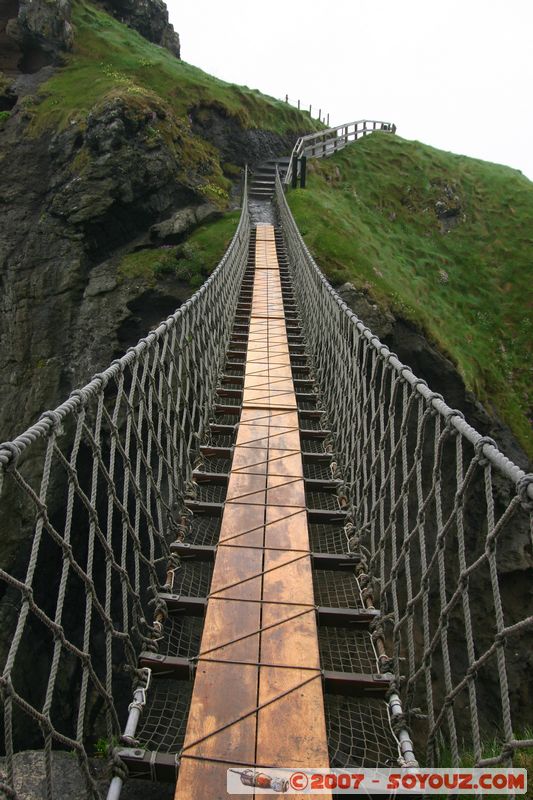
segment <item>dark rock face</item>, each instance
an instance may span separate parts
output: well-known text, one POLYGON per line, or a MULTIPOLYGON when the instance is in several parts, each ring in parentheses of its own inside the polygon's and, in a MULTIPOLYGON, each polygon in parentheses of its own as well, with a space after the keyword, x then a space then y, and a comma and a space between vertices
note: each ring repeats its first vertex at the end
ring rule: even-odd
MULTIPOLYGON (((44 753, 38 750, 19 752, 14 757, 15 781, 15 789, 20 800, 42 800, 46 795, 46 781, 44 753)), ((66 800, 78 800, 86 796, 86 784, 75 755, 65 752, 53 752, 52 757, 52 779, 54 796, 66 800)), ((172 800, 176 787, 172 784, 159 784, 141 780, 126 781, 121 793, 121 800, 172 800)), ((111 777, 104 759, 91 759, 90 764, 91 775, 96 782, 101 795, 105 798, 111 777)), ((5 758, 0 760, 0 779, 5 767, 5 758)))
POLYGON ((14 107, 17 101, 17 96, 12 83, 3 73, 0 73, 0 111, 9 111, 14 107))
POLYGON ((256 165, 266 160, 290 153, 295 141, 295 136, 284 136, 272 132, 254 129, 246 129, 237 118, 227 116, 223 109, 214 104, 198 107, 191 110, 190 115, 193 132, 212 143, 222 153, 222 160, 241 166, 247 163, 251 166, 256 165))
POLYGON ((459 224, 464 218, 463 203, 456 186, 445 183, 440 185, 433 183, 432 188, 438 192, 439 197, 434 204, 435 213, 439 221, 442 233, 447 233, 459 224))
POLYGON ((5 23, 5 33, 11 41, 11 47, 17 46, 21 54, 15 66, 22 72, 34 73, 48 64, 57 62, 61 52, 71 50, 73 43, 73 29, 71 23, 71 0, 61 0, 51 3, 46 0, 22 0, 18 4, 11 3, 10 13, 18 11, 18 15, 11 18, 5 23))
POLYGON ((386 337, 392 334, 395 319, 391 313, 374 302, 367 292, 357 289, 352 283, 345 283, 336 290, 344 301, 365 324, 382 340, 386 337))
MULTIPOLYGON (((47 65, 61 63, 61 54, 72 49, 74 41, 74 32, 71 22, 71 0, 5 0, 0 7, 0 72, 14 78, 19 72, 34 74, 47 65)), ((167 9, 163 0, 103 0, 102 5, 118 19, 137 31, 148 40, 166 48, 178 58, 180 57, 180 37, 169 22, 167 9)))
POLYGON ((189 230, 202 222, 221 214, 216 207, 210 203, 204 203, 203 205, 186 207, 178 211, 169 218, 160 223, 153 226, 150 230, 150 238, 154 241, 159 241, 167 243, 179 242, 185 233, 189 230))
POLYGON ((7 27, 11 20, 15 20, 18 15, 19 9, 19 0, 5 0, 0 6, 0 73, 11 76, 17 74, 18 70, 18 63, 21 57, 21 52, 17 43, 7 34, 7 27))
POLYGON ((201 203, 192 186, 179 182, 179 163, 163 140, 147 144, 144 134, 155 112, 138 113, 117 100, 90 115, 85 133, 75 127, 58 135, 29 139, 21 135, 25 122, 16 116, 2 134, 5 157, 3 169, 2 202, 3 223, 0 235, 0 274, 2 283, 0 335, 0 368, 7 377, 0 392, 2 439, 8 438, 39 414, 123 350, 116 333, 128 319, 138 319, 138 328, 130 331, 130 340, 146 334, 149 326, 128 305, 149 288, 172 299, 172 311, 189 293, 184 287, 162 282, 159 287, 151 287, 148 279, 122 280, 116 268, 123 249, 147 236, 150 226, 182 206, 201 203), (10 401, 24 387, 24 401, 15 405, 10 401))
POLYGON ((167 9, 165 3, 161 0, 103 0, 103 6, 112 14, 123 23, 136 30, 147 39, 166 48, 180 59, 180 43, 179 36, 169 22, 167 9))

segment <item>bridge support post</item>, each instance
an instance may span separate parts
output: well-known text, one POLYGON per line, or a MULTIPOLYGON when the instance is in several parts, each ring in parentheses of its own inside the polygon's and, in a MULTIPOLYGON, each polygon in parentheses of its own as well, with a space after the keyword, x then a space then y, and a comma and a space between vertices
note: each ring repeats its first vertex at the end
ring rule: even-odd
POLYGON ((291 184, 293 189, 297 188, 298 176, 298 159, 295 154, 292 159, 292 184, 291 184))
POLYGON ((300 160, 300 187, 305 189, 306 185, 306 167, 307 157, 303 155, 300 160))

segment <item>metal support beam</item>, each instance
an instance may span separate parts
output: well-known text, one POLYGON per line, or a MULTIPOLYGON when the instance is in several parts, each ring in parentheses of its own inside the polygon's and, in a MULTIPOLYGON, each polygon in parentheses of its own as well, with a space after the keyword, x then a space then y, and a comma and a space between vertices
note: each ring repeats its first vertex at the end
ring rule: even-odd
POLYGON ((189 616, 203 617, 207 606, 207 597, 197 597, 183 596, 178 594, 166 593, 159 593, 158 597, 165 602, 167 608, 170 613, 182 613, 189 616))
MULTIPOLYGON (((332 671, 323 671, 324 687, 327 692, 352 696, 370 693, 384 695, 390 687, 390 681, 387 676, 376 674, 355 673, 332 671)), ((154 676, 170 678, 177 680, 187 680, 192 679, 195 667, 194 662, 186 658, 173 657, 150 653, 140 653, 140 666, 150 668, 154 676)), ((205 660, 210 660, 207 656, 205 660)))
POLYGON ((149 652, 142 652, 139 657, 140 666, 151 669, 153 677, 170 677, 176 680, 191 680, 194 668, 191 661, 186 658, 167 656, 149 652))
POLYGON ((374 675, 328 671, 324 671, 323 675, 324 679, 324 688, 329 693, 353 696, 373 694, 371 695, 385 696, 390 687, 390 682, 389 678, 383 675, 374 675))
MULTIPOLYGON (((322 626, 349 627, 353 625, 368 625, 380 616, 380 611, 375 609, 348 608, 326 607, 318 606, 317 611, 318 623, 322 626)), ((197 598, 167 593, 160 593, 159 598, 165 602, 169 614, 177 614, 182 613, 189 616, 203 616, 207 605, 207 597, 197 598)), ((143 666, 154 666, 147 663, 143 666)), ((153 655, 145 652, 145 656, 153 655)))
MULTIPOLYGON (((314 569, 342 571, 345 570, 351 570, 361 559, 360 554, 352 553, 345 553, 335 554, 316 552, 312 552, 311 556, 314 569)), ((178 554, 181 558, 194 558, 200 561, 213 561, 218 547, 210 545, 199 545, 187 542, 173 542, 171 545, 171 551, 178 554)))
POLYGON ((140 748, 125 748, 115 752, 127 767, 129 775, 138 779, 155 780, 159 782, 175 782, 178 772, 178 763, 176 755, 150 751, 140 748))
MULTIPOLYGON (((192 476, 194 481, 198 484, 204 484, 227 485, 230 477, 229 473, 225 472, 210 472, 202 470, 194 470, 192 476)), ((316 478, 304 478, 304 484, 306 489, 316 491, 335 492, 343 483, 340 479, 316 478)))
POLYGON ((322 627, 350 627, 354 625, 367 626, 381 616, 380 610, 371 609, 317 607, 318 624, 322 627))
MULTIPOLYGON (((325 523, 344 522, 347 517, 347 511, 342 509, 320 509, 307 507, 306 511, 310 522, 321 522, 325 523)), ((215 503, 199 500, 186 499, 185 504, 188 509, 194 513, 199 514, 207 514, 213 516, 221 516, 224 509, 224 503, 215 503)))

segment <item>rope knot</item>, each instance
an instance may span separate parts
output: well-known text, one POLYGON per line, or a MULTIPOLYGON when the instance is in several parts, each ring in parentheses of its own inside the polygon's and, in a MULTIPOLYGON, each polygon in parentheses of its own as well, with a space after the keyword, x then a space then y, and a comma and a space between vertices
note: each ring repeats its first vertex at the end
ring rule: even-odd
POLYGON ((484 454, 483 449, 485 445, 491 445, 497 449, 499 447, 493 438, 487 436, 483 436, 474 444, 474 448, 477 460, 480 466, 486 466, 489 462, 487 458, 484 454))
POLYGON ((154 617, 159 613, 163 614, 164 619, 168 619, 168 608, 166 603, 158 594, 157 596, 148 601, 148 605, 154 609, 154 617))
POLYGON ((98 381, 100 384, 100 390, 104 390, 109 382, 110 376, 107 372, 101 372, 97 373, 92 376, 91 381, 98 381))
POLYGON ((113 748, 112 753, 111 762, 112 760, 112 771, 113 775, 120 778, 124 782, 128 779, 129 775, 128 769, 125 764, 119 756, 117 749, 113 748))
POLYGON ((378 659, 380 671, 382 673, 394 673, 394 667, 395 667, 393 659, 387 655, 383 654, 378 659))
POLYGON ((198 492, 198 484, 192 480, 186 481, 185 492, 185 497, 192 500, 196 499, 198 492))
POLYGON ((55 431, 59 435, 63 435, 62 423, 62 419, 57 411, 48 410, 42 413, 39 418, 39 422, 44 422, 49 421, 51 426, 49 433, 55 431))
POLYGON ((0 491, 1 493, 4 473, 12 471, 16 468, 22 452, 20 448, 13 442, 5 442, 0 445, 0 491))
POLYGON ((126 364, 125 366, 124 362, 120 359, 116 359, 111 362, 110 367, 114 368, 117 373, 120 374, 124 372, 126 364))
POLYGON ((496 644, 501 647, 501 646, 505 646, 507 642, 506 633, 504 632, 499 632, 495 634, 494 639, 495 644, 496 644))
POLYGON ((70 393, 69 398, 75 400, 79 400, 80 405, 82 408, 86 406, 91 396, 90 392, 87 392, 85 388, 80 389, 75 389, 70 393))
POLYGON ((465 418, 463 412, 457 409, 452 409, 445 417, 447 431, 449 436, 456 436, 459 434, 459 430, 455 426, 453 423, 454 419, 458 418, 464 420, 465 418))
POLYGON ((409 732, 408 720, 406 714, 402 713, 398 713, 391 717, 390 722, 391 727, 397 738, 399 736, 400 732, 405 731, 409 732))
POLYGON ((533 487, 533 473, 530 473, 523 476, 517 481, 516 488, 522 507, 527 511, 533 511, 533 499, 530 495, 529 491, 529 487, 533 487))
POLYGON ((20 591, 25 600, 26 600, 30 603, 33 602, 33 589, 32 587, 27 585, 28 584, 24 584, 24 586, 20 588, 20 591))
POLYGON ((466 573, 461 573, 459 577, 458 584, 458 588, 462 591, 468 590, 469 586, 469 575, 466 573))
POLYGON ((444 402, 444 399, 442 394, 434 392, 430 392, 430 394, 427 399, 427 403, 430 410, 431 416, 437 416, 439 413, 438 409, 434 405, 434 401, 437 400, 444 402))

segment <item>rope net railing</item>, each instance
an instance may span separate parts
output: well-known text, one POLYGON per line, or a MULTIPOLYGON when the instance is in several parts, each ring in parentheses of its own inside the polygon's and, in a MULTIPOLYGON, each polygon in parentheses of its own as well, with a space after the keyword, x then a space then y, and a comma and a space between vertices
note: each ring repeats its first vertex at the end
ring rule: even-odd
POLYGON ((52 789, 52 749, 65 749, 75 753, 87 786, 87 797, 101 797, 88 760, 98 740, 110 748, 119 738, 133 692, 145 686, 146 675, 137 669, 137 655, 153 645, 160 591, 172 591, 173 574, 179 567, 179 559, 171 552, 170 543, 176 539, 185 513, 184 503, 201 440, 208 427, 215 390, 229 339, 247 258, 250 227, 245 179, 241 217, 234 238, 218 267, 195 295, 124 355, 18 437, 0 445, 0 520, 3 558, 0 567, 0 686, 3 710, 1 739, 6 755, 0 770, 0 796, 17 798, 14 754, 20 750, 41 749, 45 764, 48 800, 55 796, 52 789))
POLYGON ((314 261, 299 232, 289 208, 278 175, 276 198, 303 327, 323 407, 334 434, 334 449, 346 484, 353 544, 364 560, 363 591, 366 582, 382 612, 381 631, 392 659, 390 665, 421 764, 446 766, 473 763, 482 766, 519 763, 533 745, 530 714, 532 691, 533 601, 531 590, 533 503, 533 475, 523 472, 500 452, 493 441, 473 430, 460 411, 452 409, 371 333, 334 291, 314 261))

